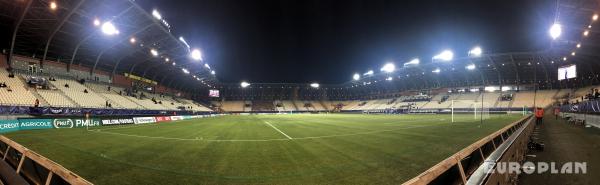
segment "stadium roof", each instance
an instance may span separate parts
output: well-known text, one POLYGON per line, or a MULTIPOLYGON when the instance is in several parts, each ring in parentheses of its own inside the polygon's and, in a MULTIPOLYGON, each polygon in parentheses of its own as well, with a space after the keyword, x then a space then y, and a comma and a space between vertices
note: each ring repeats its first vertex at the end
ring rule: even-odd
MULTIPOLYGON (((80 65, 112 73, 132 73, 174 87, 181 84, 195 84, 185 88, 204 88, 216 84, 216 79, 212 73, 212 69, 203 62, 192 59, 191 54, 194 48, 184 41, 170 32, 170 26, 167 21, 153 16, 151 12, 140 7, 135 1, 125 0, 121 1, 107 0, 62 0, 58 1, 36 0, 1 0, 0 5, 0 24, 2 28, 2 43, 14 43, 13 53, 19 55, 34 57, 41 60, 52 60, 74 65, 80 65), (14 42, 12 36, 16 27, 18 30, 14 36, 14 42), (185 70, 191 73, 186 75, 185 70)), ((11 46, 3 46, 8 53, 11 46)))
MULTIPOLYGON (((62 0, 58 1, 38 0, 0 0, 0 20, 2 48, 10 49, 10 43, 14 43, 14 54, 34 57, 39 59, 54 60, 75 65, 82 65, 98 70, 119 73, 128 72, 151 79, 168 86, 190 91, 208 87, 239 86, 239 83, 220 83, 205 62, 189 58, 194 45, 181 40, 171 30, 168 20, 158 19, 152 10, 142 8, 135 1, 89 0, 62 0), (110 22, 115 28, 107 31, 119 32, 111 35, 102 30, 105 22, 110 22), (18 28, 13 42, 14 29, 18 28), (56 3, 56 9, 52 8, 52 2, 56 3), (183 69, 191 72, 187 75, 183 69), (158 56, 153 56, 153 49, 158 56), (134 37, 136 42, 131 42, 134 37)), ((352 80, 352 71, 331 71, 331 75, 347 75, 348 83, 322 86, 326 87, 350 88, 384 82, 403 89, 426 88, 441 86, 457 86, 482 82, 486 84, 512 84, 556 81, 556 68, 570 64, 578 64, 579 75, 600 82, 598 73, 600 66, 596 61, 600 58, 600 24, 592 18, 599 13, 597 0, 562 0, 551 2, 556 4, 556 11, 544 16, 554 16, 555 22, 562 26, 562 34, 543 50, 527 52, 492 53, 486 52, 486 46, 481 44, 483 55, 476 57, 469 56, 467 52, 455 51, 453 60, 447 63, 433 62, 431 58, 421 58, 421 63, 417 66, 403 66, 404 61, 394 61, 396 69, 388 74, 375 69, 373 76, 361 74, 360 80, 352 80)), ((543 34, 539 38, 551 40, 549 35, 543 34)), ((382 66, 372 66, 377 69, 382 66)), ((271 84, 276 87, 281 84, 271 84)))

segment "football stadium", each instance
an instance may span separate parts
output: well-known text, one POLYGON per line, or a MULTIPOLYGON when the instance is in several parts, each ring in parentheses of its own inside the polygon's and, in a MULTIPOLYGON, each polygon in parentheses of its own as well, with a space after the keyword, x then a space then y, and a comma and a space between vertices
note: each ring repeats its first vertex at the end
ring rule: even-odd
POLYGON ((471 185, 546 184, 600 184, 600 114, 600 0, 457 1, 267 0, 178 1, 152 0, 0 0, 0 184, 309 184, 467 184, 471 185))

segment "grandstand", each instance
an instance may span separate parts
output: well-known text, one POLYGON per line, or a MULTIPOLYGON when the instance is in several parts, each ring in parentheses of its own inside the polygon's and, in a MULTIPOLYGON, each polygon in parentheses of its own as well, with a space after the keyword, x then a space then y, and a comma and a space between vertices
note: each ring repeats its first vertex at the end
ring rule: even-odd
MULTIPOLYGON (((522 2, 438 2, 439 6, 400 1, 352 3, 332 1, 306 2, 255 2, 201 1, 21 0, 0 0, 0 180, 0 184, 405 184, 516 184, 528 175, 508 173, 488 173, 487 169, 498 170, 501 162, 585 161, 595 170, 598 137, 595 129, 600 128, 600 64, 599 27, 600 0, 522 2), (504 17, 506 22, 491 19, 488 26, 469 28, 475 31, 495 30, 503 34, 490 33, 474 34, 439 23, 449 13, 456 14, 456 27, 472 21, 463 18, 504 17), (549 36, 526 39, 512 32, 522 29, 515 25, 547 25, 549 36), (530 13, 554 19, 522 23, 530 13), (498 38, 468 38, 472 36, 493 35, 498 38), (501 25, 511 30, 501 30, 493 25, 501 25), (180 26, 190 20, 196 25, 180 26), (432 32, 424 39, 421 33, 432 32)), ((589 170, 590 174, 571 174, 567 177, 544 174, 533 178, 536 184, 596 184, 597 171, 589 170)), ((526 33, 538 33, 542 32, 528 27, 526 33)))

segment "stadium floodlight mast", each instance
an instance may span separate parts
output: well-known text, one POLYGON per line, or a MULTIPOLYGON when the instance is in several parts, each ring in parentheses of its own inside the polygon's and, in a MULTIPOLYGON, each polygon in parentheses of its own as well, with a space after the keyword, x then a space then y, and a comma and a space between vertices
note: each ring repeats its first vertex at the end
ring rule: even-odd
POLYGON ((110 22, 106 22, 102 24, 101 29, 104 34, 108 35, 112 35, 119 34, 119 32, 115 26, 110 22))
POLYGON ((363 74, 363 75, 368 76, 366 75, 371 76, 375 73, 374 72, 373 70, 369 70, 369 71, 363 74))
POLYGON ((387 73, 390 73, 395 71, 395 65, 392 63, 388 63, 384 65, 380 70, 387 73))
POLYGON ((151 49, 150 52, 152 55, 156 57, 157 55, 158 57, 158 51, 154 49, 151 49))
POLYGON ((454 55, 452 51, 450 50, 445 50, 440 53, 441 54, 436 55, 432 58, 433 60, 450 61, 452 60, 454 55))
POLYGON ((154 17, 159 20, 163 19, 162 18, 161 14, 155 9, 152 11, 153 18, 154 17))
POLYGON ((555 40, 556 39, 562 34, 562 28, 561 24, 557 23, 554 23, 551 27, 549 31, 550 36, 555 40))
POLYGON ((313 88, 319 88, 320 86, 320 84, 318 83, 312 83, 309 85, 313 88))
POLYGON ((360 74, 356 73, 353 75, 353 80, 357 81, 360 80, 360 74))
POLYGON ((246 87, 250 86, 250 83, 243 81, 242 81, 240 85, 241 85, 242 88, 246 88, 246 87))
POLYGON ((193 49, 190 55, 192 59, 199 61, 201 61, 203 57, 202 58, 202 54, 199 49, 193 49))
POLYGON ((403 64, 404 67, 418 65, 420 62, 421 61, 417 58, 416 58, 412 59, 412 60, 408 62, 403 64))
POLYGON ((474 57, 480 57, 482 53, 482 51, 481 47, 477 46, 475 47, 468 52, 468 55, 474 57))
POLYGON ((475 64, 469 64, 471 65, 467 65, 466 68, 468 70, 474 70, 476 68, 475 64))

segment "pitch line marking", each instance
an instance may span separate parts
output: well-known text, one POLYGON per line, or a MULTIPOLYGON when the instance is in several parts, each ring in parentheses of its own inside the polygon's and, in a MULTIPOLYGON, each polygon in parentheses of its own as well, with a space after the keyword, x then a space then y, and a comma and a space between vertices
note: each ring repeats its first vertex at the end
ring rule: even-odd
POLYGON ((280 133, 286 137, 291 140, 292 138, 293 140, 293 138, 289 136, 274 126, 268 122, 266 121, 263 122, 265 123, 280 133))

